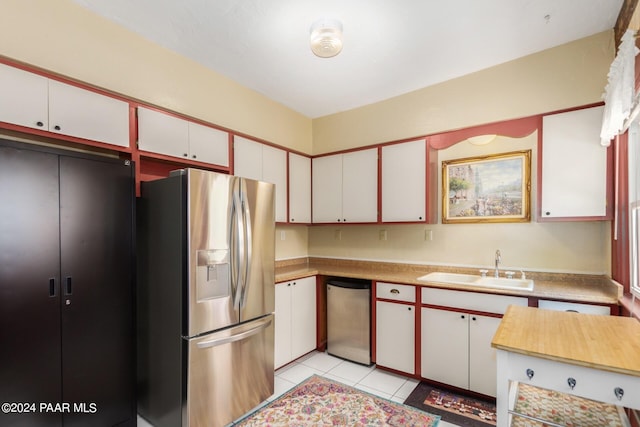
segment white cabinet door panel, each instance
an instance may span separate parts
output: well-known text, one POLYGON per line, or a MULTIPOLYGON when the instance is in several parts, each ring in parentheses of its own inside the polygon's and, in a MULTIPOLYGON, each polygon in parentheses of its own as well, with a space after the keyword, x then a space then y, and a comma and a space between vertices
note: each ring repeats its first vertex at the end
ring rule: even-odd
POLYGON ((262 145, 262 176, 260 180, 275 184, 275 204, 276 214, 275 218, 277 222, 287 222, 287 157, 285 151, 271 146, 262 145))
POLYGON ((602 121, 603 107, 594 107, 569 112, 544 116, 543 125, 541 211, 542 218, 551 218, 593 216, 606 216, 607 148, 600 145, 600 128, 602 121))
POLYGON ((342 217, 344 222, 376 222, 378 208, 377 204, 378 188, 378 149, 366 149, 343 154, 342 173, 343 178, 342 187, 342 217))
POLYGON ((311 223, 311 159, 294 153, 289 153, 289 221, 292 223, 311 223))
POLYGON ((469 314, 428 308, 421 308, 421 374, 425 378, 467 389, 469 384, 469 345, 468 334, 469 314))
POLYGON ((409 305, 378 301, 376 303, 376 364, 389 368, 412 374, 415 372, 415 307, 409 305))
POLYGON ((483 316, 479 315, 470 315, 469 330, 469 389, 476 392, 495 397, 497 389, 496 382, 497 367, 496 354, 496 350, 491 347, 491 342, 500 323, 501 318, 483 316))
POLYGON ((292 333, 291 354, 292 360, 297 358, 315 349, 316 345, 316 281, 315 276, 294 280, 292 287, 293 294, 292 301, 292 333))
POLYGON ((0 64, 0 121, 41 130, 48 130, 48 79, 42 76, 24 71, 14 67, 0 64))
POLYGON ((282 366, 291 361, 291 313, 292 301, 291 282, 275 284, 275 325, 274 332, 275 336, 274 341, 274 364, 276 368, 282 366))
POLYGON ((313 219, 313 223, 332 222, 337 222, 342 220, 342 155, 333 155, 322 157, 314 158, 312 162, 312 181, 313 219))
POLYGON ((262 144, 245 138, 236 136, 234 139, 234 175, 252 179, 259 180, 262 178, 262 144))
POLYGON ((141 150, 183 158, 188 158, 188 122, 177 117, 172 116, 153 110, 142 107, 138 107, 138 148, 141 150))
POLYGON ((424 221, 426 217, 426 140, 420 140, 411 142, 382 146, 382 170, 381 175, 382 218, 382 222, 424 221))
POLYGON ((228 167, 229 165, 229 133, 193 122, 189 122, 188 126, 189 138, 189 147, 190 159, 198 161, 228 167))
POLYGON ((53 132, 121 146, 129 147, 129 104, 125 102, 53 80, 49 80, 49 130, 53 132))

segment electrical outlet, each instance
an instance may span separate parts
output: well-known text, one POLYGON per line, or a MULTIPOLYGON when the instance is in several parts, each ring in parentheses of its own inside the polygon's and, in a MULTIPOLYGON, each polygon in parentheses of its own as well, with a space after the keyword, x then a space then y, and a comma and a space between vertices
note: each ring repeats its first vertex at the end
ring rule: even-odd
POLYGON ((337 240, 341 240, 342 231, 340 230, 335 230, 334 233, 334 239, 337 240))
POLYGON ((385 230, 379 230, 379 240, 384 241, 388 240, 387 239, 387 231, 385 230))
POLYGON ((286 232, 285 230, 281 230, 280 235, 280 240, 283 241, 286 239, 286 232))
POLYGON ((432 241, 433 239, 433 230, 429 229, 425 229, 424 240, 427 241, 432 241))

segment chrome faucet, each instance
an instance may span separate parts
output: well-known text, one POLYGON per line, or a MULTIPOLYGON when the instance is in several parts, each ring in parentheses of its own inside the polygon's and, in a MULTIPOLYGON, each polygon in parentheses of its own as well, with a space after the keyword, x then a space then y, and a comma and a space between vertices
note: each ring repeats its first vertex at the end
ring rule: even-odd
POLYGON ((501 261, 501 255, 500 250, 496 250, 495 257, 495 271, 494 275, 497 279, 499 276, 499 265, 501 261))

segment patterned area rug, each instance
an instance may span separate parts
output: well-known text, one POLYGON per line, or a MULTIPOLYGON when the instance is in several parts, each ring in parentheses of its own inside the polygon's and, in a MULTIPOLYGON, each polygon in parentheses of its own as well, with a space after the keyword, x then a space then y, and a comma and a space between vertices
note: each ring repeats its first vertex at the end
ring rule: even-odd
POLYGON ((314 375, 266 406, 249 415, 234 425, 246 427, 251 426, 259 427, 274 426, 300 427, 319 426, 395 426, 436 427, 441 417, 378 397, 343 384, 314 375))
POLYGON ((405 401, 406 404, 434 414, 440 415, 443 420, 464 427, 487 427, 496 426, 496 407, 494 403, 469 397, 434 387, 422 381, 405 401))

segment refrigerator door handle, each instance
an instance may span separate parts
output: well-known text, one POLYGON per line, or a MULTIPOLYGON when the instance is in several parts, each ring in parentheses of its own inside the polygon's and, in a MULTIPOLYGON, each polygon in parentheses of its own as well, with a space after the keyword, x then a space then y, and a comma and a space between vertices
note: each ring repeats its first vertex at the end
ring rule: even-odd
POLYGON ((230 343, 242 340, 246 338, 259 333, 264 329, 271 325, 273 319, 268 319, 257 326, 244 332, 234 335, 230 336, 197 343, 197 347, 201 349, 209 348, 230 343))
POLYGON ((244 256, 243 247, 244 232, 243 234, 243 214, 241 209, 242 203, 238 187, 239 179, 234 182, 232 194, 232 224, 230 236, 232 246, 231 269, 231 282, 233 294, 233 306, 237 311, 240 307, 240 302, 242 294, 242 282, 241 278, 242 266, 244 256))
POLYGON ((241 198, 243 209, 243 225, 244 229, 243 236, 244 234, 243 247, 244 245, 243 253, 244 255, 243 264, 242 296, 240 306, 242 309, 246 304, 248 294, 247 290, 250 283, 250 278, 252 259, 252 235, 251 214, 249 204, 246 200, 245 182, 243 181, 241 198))

